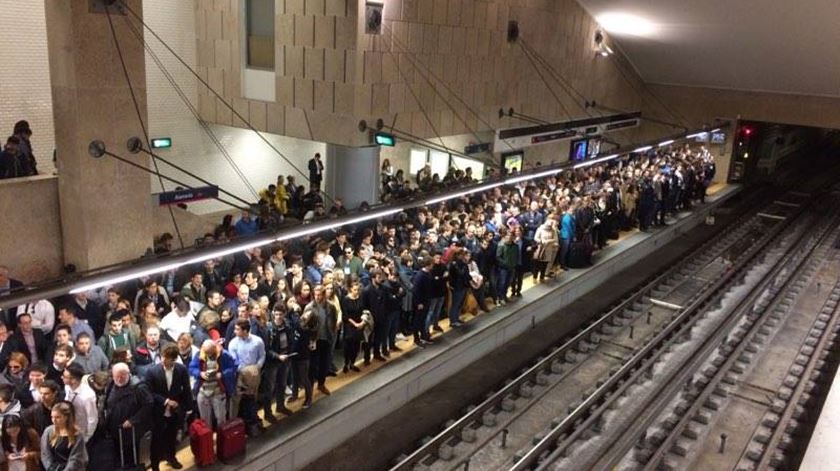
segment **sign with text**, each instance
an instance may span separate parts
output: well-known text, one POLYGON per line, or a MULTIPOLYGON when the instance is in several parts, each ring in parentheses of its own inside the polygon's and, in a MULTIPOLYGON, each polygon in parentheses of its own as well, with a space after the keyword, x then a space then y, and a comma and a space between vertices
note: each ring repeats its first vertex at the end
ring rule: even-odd
POLYGON ((218 187, 214 186, 208 186, 196 188, 178 190, 163 192, 157 194, 159 206, 163 206, 193 202, 203 200, 217 198, 219 193, 218 187))

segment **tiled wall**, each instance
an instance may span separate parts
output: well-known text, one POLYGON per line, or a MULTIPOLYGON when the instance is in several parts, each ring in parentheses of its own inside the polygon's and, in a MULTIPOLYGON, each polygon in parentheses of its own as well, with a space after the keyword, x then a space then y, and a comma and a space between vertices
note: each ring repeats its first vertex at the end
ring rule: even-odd
POLYGON ((14 123, 22 119, 28 120, 33 131, 32 141, 40 173, 51 174, 54 170, 52 159, 54 145, 54 132, 44 5, 43 1, 0 0, 0 64, 4 64, 0 69, 0 138, 3 144, 13 130, 14 123))
MULTIPOLYGON (((626 63, 624 76, 611 62, 595 58, 592 46, 596 23, 574 0, 385 0, 385 21, 382 36, 364 35, 359 12, 364 13, 364 0, 276 0, 277 102, 271 103, 243 100, 239 75, 241 60, 240 0, 201 1, 197 9, 198 63, 212 85, 226 94, 257 127, 282 134, 355 146, 367 139, 355 129, 360 118, 372 122, 381 117, 398 128, 425 137, 465 134, 480 130, 522 124, 497 117, 499 107, 512 107, 524 113, 546 119, 588 116, 578 95, 565 93, 555 81, 551 86, 569 112, 567 116, 517 44, 506 42, 508 20, 518 20, 522 39, 538 51, 585 97, 619 109, 637 109, 644 104, 638 94, 639 78, 626 63), (441 92, 437 95, 429 81, 441 92)), ((212 121, 237 126, 234 119, 210 95, 200 94, 203 115, 212 121)))
MULTIPOLYGON (((147 52, 147 74, 150 132, 154 136, 173 137, 173 148, 158 151, 162 157, 249 201, 256 200, 254 196, 195 118, 158 66, 147 52)), ((326 153, 324 144, 265 133, 265 138, 293 164, 286 162, 253 132, 248 129, 229 127, 230 121, 217 121, 224 125, 212 125, 211 130, 250 183, 257 191, 274 182, 278 174, 286 175, 293 174, 300 185, 304 183, 303 176, 292 168, 292 164, 306 173, 307 162, 317 152, 326 153)), ((145 0, 144 19, 187 63, 194 67, 200 61, 197 50, 197 35, 205 34, 202 20, 197 22, 197 5, 212 5, 220 2, 205 0, 145 0)), ((194 76, 147 33, 146 38, 154 52, 181 88, 191 104, 197 109, 203 101, 198 98, 206 95, 206 88, 197 81, 194 76)), ((203 214, 229 210, 230 206, 214 201, 190 204, 190 211, 203 214)), ((205 184, 161 163, 161 171, 187 184, 200 186, 205 184)), ((152 192, 160 192, 160 185, 156 177, 152 177, 152 192)), ((221 31, 221 25, 210 33, 209 37, 217 38, 221 31)), ((166 182, 165 187, 170 190, 177 185, 166 182)), ((210 82, 214 87, 219 86, 215 78, 210 82)), ((206 74, 206 67, 201 67, 202 74, 206 74)), ((213 39, 221 44, 225 40, 213 39)), ((220 104, 220 115, 224 107, 220 104)))

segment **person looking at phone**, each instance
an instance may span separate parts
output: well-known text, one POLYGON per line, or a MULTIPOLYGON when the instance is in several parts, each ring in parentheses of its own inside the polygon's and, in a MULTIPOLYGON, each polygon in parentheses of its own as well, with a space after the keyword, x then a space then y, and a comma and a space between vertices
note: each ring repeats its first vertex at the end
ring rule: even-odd
POLYGON ((16 415, 9 415, 4 418, 2 424, 2 435, 0 435, 0 443, 4 455, 6 459, 6 463, 8 471, 38 471, 40 468, 40 455, 39 438, 37 432, 30 428, 25 427, 21 418, 16 415))

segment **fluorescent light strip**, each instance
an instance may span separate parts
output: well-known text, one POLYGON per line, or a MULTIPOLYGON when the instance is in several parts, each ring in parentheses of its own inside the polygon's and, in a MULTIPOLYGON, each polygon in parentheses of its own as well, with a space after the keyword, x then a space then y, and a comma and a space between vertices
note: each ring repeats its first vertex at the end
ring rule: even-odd
POLYGON ((672 140, 667 140, 658 144, 658 147, 664 147, 672 144, 676 141, 672 140))
POLYGON ((89 291, 135 279, 160 273, 179 268, 183 266, 199 263, 212 259, 243 251, 268 245, 278 241, 291 239, 348 225, 388 216, 402 212, 402 208, 393 209, 375 212, 354 218, 348 221, 344 221, 327 225, 315 225, 304 230, 298 231, 276 238, 264 238, 259 240, 209 253, 181 262, 174 263, 160 267, 142 270, 96 282, 71 290, 70 295, 89 291))
POLYGON ((608 156, 597 158, 592 160, 579 163, 573 166, 574 169, 577 169, 586 167, 611 160, 619 157, 619 154, 613 154, 608 156))
POLYGON ((687 139, 691 139, 702 136, 706 132, 698 132, 700 133, 690 134, 684 137, 687 139))
POLYGON ((509 184, 508 185, 530 180, 549 176, 554 175, 560 172, 560 169, 553 169, 555 170, 541 172, 536 174, 514 177, 505 180, 505 184, 509 184))
POLYGON ((716 128, 712 130, 709 132, 713 132, 712 133, 720 131, 720 128, 716 128))
POLYGON ((178 268, 184 264, 180 263, 175 263, 166 266, 149 269, 124 275, 103 281, 94 283, 70 290, 69 294, 76 294, 93 290, 109 285, 113 285, 128 281, 145 276, 167 271, 178 268))
POLYGON ((638 153, 645 152, 652 149, 654 147, 652 146, 646 146, 635 149, 631 152, 636 153, 638 153))
POLYGON ((426 201, 426 205, 432 205, 436 204, 453 199, 458 198, 469 195, 479 192, 488 190, 506 184, 503 182, 499 182, 491 184, 485 185, 473 189, 442 197, 436 198, 426 201))

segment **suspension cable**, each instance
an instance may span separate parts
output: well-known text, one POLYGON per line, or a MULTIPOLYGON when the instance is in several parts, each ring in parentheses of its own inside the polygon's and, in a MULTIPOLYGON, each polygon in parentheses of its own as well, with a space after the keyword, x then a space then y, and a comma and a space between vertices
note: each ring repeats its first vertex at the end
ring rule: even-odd
MULTIPOLYGON (((255 198, 259 199, 259 195, 241 170, 234 161, 205 120, 201 118, 199 112, 189 100, 185 93, 154 51, 127 17, 124 17, 125 22, 141 43, 167 80, 199 124, 202 129, 221 152, 224 157, 255 198)), ((209 185, 213 184, 187 170, 164 159, 158 156, 161 161, 199 181, 209 185)), ((251 203, 221 188, 221 186, 216 185, 220 191, 249 206, 251 203)))
MULTIPOLYGON (((142 114, 128 71, 127 67, 111 16, 110 9, 106 7, 106 15, 111 33, 128 87, 136 114, 138 120, 145 140, 149 148, 151 148, 150 140, 142 114)), ((184 249, 184 242, 176 219, 172 207, 168 206, 167 208, 181 248, 184 249)), ((158 177, 162 192, 166 192, 163 180, 160 174, 156 157, 152 156, 152 162, 158 177)))
MULTIPOLYGON (((124 0, 120 0, 120 4, 124 8, 147 30, 203 85, 213 96, 220 100, 223 104, 233 115, 244 123, 248 129, 252 131, 271 149, 283 160, 307 181, 311 184, 308 174, 304 172, 299 168, 274 145, 244 117, 219 93, 214 89, 176 52, 144 21, 142 17, 133 10, 124 0)), ((321 191, 329 200, 334 202, 334 199, 325 191, 321 191)))

